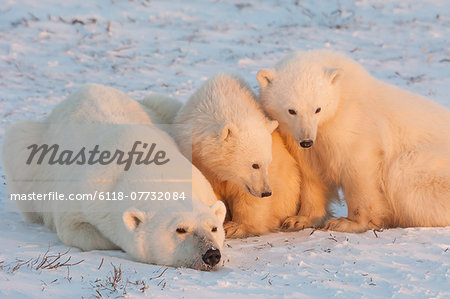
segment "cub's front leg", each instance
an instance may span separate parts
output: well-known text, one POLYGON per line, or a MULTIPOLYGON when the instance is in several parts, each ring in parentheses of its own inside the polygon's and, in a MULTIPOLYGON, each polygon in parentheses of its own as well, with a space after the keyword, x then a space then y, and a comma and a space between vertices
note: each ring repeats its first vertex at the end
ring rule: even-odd
POLYGON ((280 228, 285 231, 296 231, 312 227, 322 227, 327 219, 330 217, 330 213, 328 209, 329 202, 328 195, 328 189, 321 179, 314 173, 306 168, 302 166, 301 173, 300 196, 300 208, 297 216, 290 216, 286 218, 280 228))
MULTIPOLYGON (((270 208, 271 198, 257 198, 238 188, 234 187, 232 192, 227 193, 226 200, 230 213, 231 220, 224 223, 227 238, 242 238, 266 234, 275 230, 280 223, 275 221, 270 208)), ((222 198, 226 198, 223 195, 222 198)))
POLYGON ((257 235, 249 232, 249 228, 244 224, 231 221, 226 221, 223 226, 225 231, 225 234, 226 238, 234 239, 237 238, 245 238, 257 235))
POLYGON ((381 229, 388 226, 390 216, 387 204, 378 182, 378 174, 374 165, 367 165, 363 168, 361 168, 357 171, 348 171, 351 175, 347 176, 343 176, 343 183, 342 185, 348 209, 348 216, 339 218, 330 219, 325 225, 325 229, 337 231, 358 233, 366 231, 370 229, 381 229))

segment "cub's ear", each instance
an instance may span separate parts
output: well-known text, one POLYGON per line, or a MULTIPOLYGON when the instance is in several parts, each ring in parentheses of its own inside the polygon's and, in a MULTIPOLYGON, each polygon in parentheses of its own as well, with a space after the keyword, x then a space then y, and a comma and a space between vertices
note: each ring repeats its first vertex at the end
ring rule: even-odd
POLYGON ((276 72, 274 70, 270 69, 263 69, 257 72, 257 80, 262 88, 264 88, 268 86, 276 76, 276 72))
POLYGON ((278 121, 274 120, 270 120, 272 121, 269 121, 268 126, 268 128, 271 133, 277 128, 279 124, 278 121))
POLYGON ((123 219, 124 223, 128 230, 132 232, 135 231, 138 226, 147 220, 147 216, 146 213, 135 208, 131 208, 129 209, 123 213, 123 219))
POLYGON ((329 77, 330 82, 332 85, 336 83, 342 76, 344 72, 343 71, 342 69, 338 68, 329 68, 327 67, 323 70, 325 71, 325 75, 329 77))
POLYGON ((226 208, 223 202, 219 200, 211 206, 212 211, 213 211, 220 221, 222 223, 224 222, 226 214, 226 208))
POLYGON ((226 122, 222 124, 221 131, 221 135, 220 135, 222 140, 227 141, 232 135, 237 133, 237 129, 236 128, 233 124, 229 122, 226 122))

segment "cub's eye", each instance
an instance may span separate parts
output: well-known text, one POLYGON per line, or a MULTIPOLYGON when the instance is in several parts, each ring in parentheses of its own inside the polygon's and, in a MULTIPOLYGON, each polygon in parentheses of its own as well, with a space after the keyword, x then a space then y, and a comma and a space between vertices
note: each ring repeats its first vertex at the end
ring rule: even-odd
POLYGON ((298 114, 297 113, 295 110, 291 109, 288 110, 289 114, 294 115, 298 114))
POLYGON ((178 234, 185 234, 187 232, 186 229, 182 228, 177 228, 176 231, 178 234))
POLYGON ((217 227, 213 227, 211 230, 211 232, 217 232, 217 227))
POLYGON ((317 108, 315 112, 316 114, 320 112, 321 110, 320 106, 319 108, 317 108))
POLYGON ((255 169, 259 169, 260 168, 259 164, 256 164, 256 163, 251 166, 255 169))

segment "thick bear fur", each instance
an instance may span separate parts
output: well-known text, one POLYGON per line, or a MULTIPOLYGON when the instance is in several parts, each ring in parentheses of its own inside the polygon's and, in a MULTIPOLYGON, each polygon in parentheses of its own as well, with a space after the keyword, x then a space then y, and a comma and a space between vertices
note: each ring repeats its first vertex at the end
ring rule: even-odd
MULTIPOLYGON (((163 201, 129 201, 111 210, 107 209, 99 201, 81 202, 76 211, 63 210, 63 204, 55 201, 17 203, 26 220, 42 224, 56 232, 63 243, 83 250, 108 249, 122 249, 138 261, 147 263, 189 267, 197 269, 208 270, 217 268, 224 239, 224 231, 222 226, 226 211, 224 204, 217 200, 209 182, 196 168, 192 166, 192 197, 175 202, 163 201), (206 255, 212 252, 214 256, 206 255)), ((95 193, 88 179, 99 180, 106 176, 113 179, 106 182, 103 189, 97 191, 129 193, 135 191, 137 177, 145 178, 151 167, 146 165, 132 167, 125 173, 123 166, 111 165, 99 167, 70 168, 66 166, 53 168, 49 164, 35 165, 24 165, 24 157, 28 156, 27 146, 34 143, 41 144, 53 135, 69 142, 73 136, 67 132, 69 126, 91 124, 89 125, 124 124, 105 130, 102 135, 90 136, 90 132, 77 132, 85 137, 86 143, 116 145, 125 144, 143 137, 153 138, 157 135, 155 142, 166 146, 171 152, 171 159, 183 161, 191 165, 178 150, 177 146, 169 136, 161 130, 152 128, 152 120, 140 104, 116 89, 95 84, 89 84, 82 87, 74 94, 56 106, 44 122, 27 121, 14 125, 8 130, 4 141, 3 160, 9 190, 13 193, 44 193, 55 191, 63 193, 72 190, 78 193, 95 193), (76 178, 67 183, 55 183, 60 178, 76 178)))
POLYGON ((429 226, 450 226, 450 110, 426 98, 401 89, 375 79, 361 65, 340 53, 324 50, 291 53, 272 69, 260 70, 256 76, 261 86, 260 97, 264 109, 275 119, 279 121, 279 128, 290 151, 294 155, 302 170, 302 205, 298 216, 286 225, 299 228, 322 225, 326 218, 329 195, 339 187, 343 189, 348 208, 348 217, 328 220, 325 228, 338 231, 353 232, 392 227, 429 226))
POLYGON ((218 74, 206 82, 188 101, 178 112, 174 123, 178 125, 187 125, 191 130, 181 127, 175 133, 175 138, 182 152, 188 157, 192 157, 193 164, 198 167, 211 183, 218 197, 226 203, 229 213, 224 227, 228 238, 238 238, 269 233, 278 229, 287 217, 296 215, 300 202, 300 179, 297 164, 286 148, 276 129, 278 123, 268 119, 256 101, 253 94, 247 85, 241 78, 226 74, 218 74))

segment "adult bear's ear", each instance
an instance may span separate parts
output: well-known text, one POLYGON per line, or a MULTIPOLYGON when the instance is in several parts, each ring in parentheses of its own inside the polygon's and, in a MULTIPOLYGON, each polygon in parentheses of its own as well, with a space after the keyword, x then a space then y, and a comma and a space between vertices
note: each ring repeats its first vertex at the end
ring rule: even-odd
POLYGON ((323 70, 325 71, 325 75, 329 77, 330 82, 332 85, 336 83, 342 76, 344 72, 343 71, 342 69, 338 68, 329 68, 327 67, 323 70))
POLYGON ((123 213, 123 221, 128 230, 132 232, 136 230, 136 229, 139 225, 147 220, 147 216, 146 213, 135 208, 131 208, 129 209, 123 213))
POLYGON ((236 128, 233 124, 229 122, 225 122, 224 124, 223 122, 221 129, 221 133, 220 135, 222 140, 227 141, 234 133, 235 135, 237 130, 236 128))
POLYGON ((262 88, 264 88, 268 86, 273 80, 276 76, 276 72, 274 70, 270 69, 263 69, 257 72, 257 80, 262 88))
POLYGON ((219 200, 211 206, 211 208, 215 215, 217 216, 221 223, 223 223, 226 215, 226 208, 223 202, 219 200))
POLYGON ((277 128, 279 124, 278 121, 274 120, 270 120, 272 121, 269 121, 268 126, 268 128, 271 133, 277 128))

